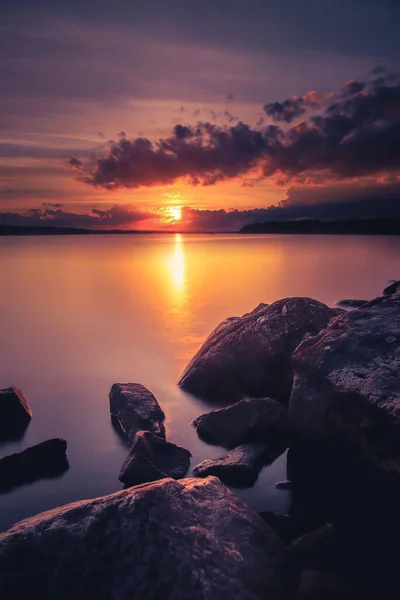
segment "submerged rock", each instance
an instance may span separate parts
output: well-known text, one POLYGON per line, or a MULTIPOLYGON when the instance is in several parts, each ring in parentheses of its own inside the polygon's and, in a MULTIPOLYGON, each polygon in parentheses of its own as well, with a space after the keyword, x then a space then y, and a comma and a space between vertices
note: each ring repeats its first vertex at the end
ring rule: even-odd
POLYGON ((378 299, 355 311, 342 314, 331 321, 327 328, 316 336, 305 340, 296 350, 293 356, 293 365, 295 374, 289 412, 290 426, 300 440, 310 442, 331 443, 333 448, 339 440, 358 461, 370 462, 382 470, 400 472, 400 293, 378 299))
POLYGON ((131 486, 139 484, 169 477, 176 479, 183 478, 187 473, 190 466, 191 453, 184 448, 169 442, 147 431, 139 431, 136 435, 132 446, 130 452, 123 465, 118 479, 127 486, 131 486))
POLYGON ((287 422, 287 409, 279 403, 268 398, 251 398, 242 400, 231 406, 213 411, 197 417, 192 423, 201 439, 209 443, 219 445, 228 448, 233 448, 241 444, 260 441, 265 442, 277 440, 281 446, 282 439, 286 436, 287 422))
POLYGON ((270 465, 286 448, 277 449, 276 447, 272 450, 267 444, 260 442, 245 444, 237 447, 221 458, 217 459, 208 459, 203 461, 193 469, 193 475, 197 477, 205 477, 209 475, 217 476, 221 481, 227 485, 239 488, 250 487, 256 482, 260 471, 264 465, 270 465))
POLYGON ((260 305, 252 312, 240 317, 225 320, 210 335, 186 368, 178 384, 186 391, 202 397, 227 398, 233 401, 248 396, 257 397, 270 396, 281 401, 289 400, 292 382, 291 354, 298 344, 308 335, 314 335, 324 328, 338 312, 311 298, 287 298, 268 305, 260 305))
POLYGON ((67 505, 21 522, 0 536, 0 597, 15 600, 28 596, 45 600, 69 600, 73 598, 97 598, 103 600, 129 600, 136 598, 187 600, 279 600, 282 595, 281 575, 285 558, 285 551, 280 541, 256 513, 251 510, 214 477, 205 480, 187 479, 176 481, 169 479, 139 486, 103 497, 67 505))
POLYGON ((153 394, 143 385, 136 383, 117 383, 112 386, 109 394, 110 408, 110 412, 114 423, 118 425, 128 441, 132 442, 139 430, 147 430, 160 437, 165 438, 165 429, 164 425, 165 415, 153 394))
POLYGON ((0 441, 10 440, 16 438, 21 437, 30 421, 32 417, 32 411, 28 403, 22 393, 20 389, 13 387, 0 390, 0 441))
POLYGON ((53 438, 31 447, 20 453, 13 454, 0 459, 0 492, 4 492, 21 485, 43 478, 49 478, 54 477, 63 473, 68 469, 68 463, 66 454, 67 444, 65 440, 58 438, 53 438))

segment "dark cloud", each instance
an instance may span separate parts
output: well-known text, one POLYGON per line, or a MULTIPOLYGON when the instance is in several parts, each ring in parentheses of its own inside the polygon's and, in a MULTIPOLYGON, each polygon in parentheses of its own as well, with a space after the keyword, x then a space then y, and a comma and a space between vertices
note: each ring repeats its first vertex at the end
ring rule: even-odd
POLYGON ((47 202, 43 202, 42 205, 47 209, 58 208, 62 208, 64 205, 61 203, 55 203, 47 202))
MULTIPOLYGON (((330 104, 309 118, 288 128, 272 125, 259 129, 255 129, 241 122, 231 126, 221 126, 206 122, 191 126, 179 124, 174 127, 171 136, 154 141, 141 137, 129 140, 126 136, 110 142, 104 154, 88 162, 72 156, 69 162, 78 172, 78 179, 88 184, 108 189, 129 188, 171 184, 180 178, 185 178, 194 185, 212 185, 228 178, 250 175, 253 170, 261 171, 264 178, 274 177, 282 186, 294 182, 302 184, 351 179, 356 177, 376 175, 400 169, 400 76, 384 73, 379 80, 350 82, 334 97, 327 95, 330 104)), ((291 101, 290 120, 295 112, 320 101, 315 91, 291 101)))
POLYGON ((75 169, 79 169, 81 168, 83 164, 81 160, 74 156, 71 156, 69 160, 68 161, 69 165, 75 169))
POLYGON ((265 104, 264 109, 265 113, 276 122, 283 122, 290 123, 299 117, 305 114, 309 108, 319 106, 320 102, 320 99, 317 92, 314 90, 303 96, 299 97, 295 96, 282 102, 276 102, 265 104))
POLYGON ((43 203, 44 209, 33 208, 23 212, 0 212, 0 225, 42 226, 48 225, 52 226, 86 228, 113 228, 133 226, 138 223, 156 217, 153 213, 145 212, 138 209, 131 205, 114 205, 107 209, 92 208, 91 212, 87 213, 77 213, 63 210, 61 204, 55 203, 43 203))
POLYGON ((240 120, 238 118, 233 115, 230 111, 226 110, 225 110, 223 114, 225 114, 224 115, 230 123, 240 120))

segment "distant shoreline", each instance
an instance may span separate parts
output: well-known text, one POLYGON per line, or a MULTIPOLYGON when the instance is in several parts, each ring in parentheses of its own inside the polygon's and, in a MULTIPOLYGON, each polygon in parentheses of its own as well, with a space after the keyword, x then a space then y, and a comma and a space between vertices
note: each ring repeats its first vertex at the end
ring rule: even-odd
POLYGON ((239 230, 214 232, 204 231, 197 232, 180 230, 173 231, 159 230, 132 230, 110 229, 89 229, 55 226, 38 226, 0 225, 0 236, 41 236, 58 235, 62 236, 71 235, 142 235, 150 234, 173 235, 179 234, 190 235, 214 235, 238 233, 243 234, 294 234, 309 235, 313 234, 320 235, 385 235, 396 236, 400 235, 400 217, 392 217, 394 218, 341 220, 335 221, 324 221, 309 219, 290 221, 270 221, 262 223, 254 223, 246 225, 239 230))

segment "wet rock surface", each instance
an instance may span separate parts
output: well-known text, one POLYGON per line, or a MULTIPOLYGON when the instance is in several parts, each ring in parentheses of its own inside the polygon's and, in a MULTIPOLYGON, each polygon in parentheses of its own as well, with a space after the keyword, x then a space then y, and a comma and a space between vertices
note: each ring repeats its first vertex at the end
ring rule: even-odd
POLYGON ((295 374, 289 409, 289 423, 298 438, 311 442, 339 442, 355 460, 371 464, 383 471, 395 471, 400 473, 400 293, 378 299, 359 309, 336 317, 324 331, 300 344, 293 356, 293 365, 295 374))
POLYGON ((249 487, 254 485, 263 466, 271 464, 286 448, 271 448, 263 442, 245 444, 237 447, 224 456, 218 459, 209 459, 202 462, 193 469, 193 475, 197 477, 205 477, 209 475, 217 476, 221 481, 227 485, 240 488, 249 487))
POLYGON ((11 387, 0 390, 0 442, 20 438, 24 433, 32 417, 32 411, 27 401, 23 395, 21 390, 15 387, 11 387))
POLYGON ((184 448, 169 442, 147 431, 141 431, 137 433, 128 456, 123 465, 119 477, 120 481, 127 487, 164 478, 171 477, 175 479, 179 479, 185 477, 190 466, 191 453, 184 448))
POLYGON ((292 377, 291 355, 296 346, 308 335, 316 335, 339 312, 311 298, 294 298, 279 300, 270 305, 261 305, 246 315, 225 320, 210 335, 186 368, 179 383, 185 391, 206 398, 227 398, 233 401, 247 397, 258 397, 269 396, 280 401, 288 401, 292 385, 292 377))
POLYGON ((67 444, 65 440, 58 438, 53 438, 31 447, 22 452, 13 454, 0 459, 0 492, 5 492, 15 487, 32 482, 38 479, 55 477, 65 472, 68 468, 68 463, 66 454, 67 444))
POLYGON ((165 415, 153 394, 143 385, 136 383, 117 383, 112 386, 109 394, 110 412, 113 423, 120 429, 128 442, 133 442, 138 431, 142 430, 146 430, 160 437, 165 438, 165 427, 164 425, 165 415))
POLYGON ((28 596, 46 600, 78 598, 96 598, 102 600, 127 600, 133 598, 191 600, 280 600, 282 596, 282 571, 285 560, 285 551, 280 541, 262 520, 215 478, 175 480, 168 479, 135 487, 107 496, 68 505, 21 522, 0 536, 0 597, 15 600, 28 596))
POLYGON ((208 443, 219 445, 228 448, 233 448, 241 444, 260 441, 272 443, 275 439, 280 445, 287 432, 287 409, 279 403, 268 398, 250 398, 242 400, 231 406, 213 411, 197 417, 192 423, 200 438, 208 443))

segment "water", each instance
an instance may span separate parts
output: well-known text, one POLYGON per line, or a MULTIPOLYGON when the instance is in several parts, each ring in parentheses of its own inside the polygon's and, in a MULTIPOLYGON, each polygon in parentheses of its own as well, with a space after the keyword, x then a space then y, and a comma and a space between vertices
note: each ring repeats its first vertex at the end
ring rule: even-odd
MULTIPOLYGON (((71 501, 98 496, 121 489, 118 473, 127 451, 112 427, 109 418, 108 393, 113 382, 141 382, 153 391, 165 412, 168 439, 191 449, 193 466, 203 459, 222 455, 224 450, 201 443, 190 424, 191 419, 213 408, 179 390, 176 385, 180 373, 210 331, 224 318, 248 312, 261 302, 269 303, 287 296, 312 296, 332 306, 342 298, 371 298, 379 294, 389 279, 400 278, 400 238, 349 236, 308 236, 180 235, 163 235, 0 238, 0 387, 16 386, 22 389, 35 414, 22 441, 0 445, 0 457, 52 437, 64 437, 68 442, 69 469, 61 478, 39 481, 0 495, 0 530, 25 517, 71 501)), ((264 470, 253 488, 237 492, 255 509, 285 512, 289 492, 275 489, 275 482, 285 478, 285 457, 281 457, 270 467, 264 470)))

